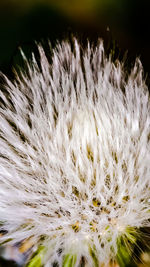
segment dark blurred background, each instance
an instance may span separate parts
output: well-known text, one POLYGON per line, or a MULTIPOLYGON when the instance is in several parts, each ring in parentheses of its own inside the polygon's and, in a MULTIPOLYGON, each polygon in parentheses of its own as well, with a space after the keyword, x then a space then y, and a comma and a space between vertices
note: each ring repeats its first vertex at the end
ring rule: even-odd
POLYGON ((20 45, 26 54, 33 50, 34 40, 38 41, 50 39, 53 45, 55 45, 56 40, 61 40, 72 34, 74 34, 84 42, 87 38, 92 41, 96 41, 98 37, 104 38, 105 49, 115 47, 116 51, 121 51, 122 54, 128 50, 128 57, 131 62, 136 56, 140 56, 142 62, 144 67, 145 73, 150 73, 149 54, 150 40, 149 36, 150 30, 149 16, 150 11, 149 6, 149 0, 67 0, 0 0, 0 70, 10 76, 12 66, 19 64, 18 55, 18 48, 20 45))

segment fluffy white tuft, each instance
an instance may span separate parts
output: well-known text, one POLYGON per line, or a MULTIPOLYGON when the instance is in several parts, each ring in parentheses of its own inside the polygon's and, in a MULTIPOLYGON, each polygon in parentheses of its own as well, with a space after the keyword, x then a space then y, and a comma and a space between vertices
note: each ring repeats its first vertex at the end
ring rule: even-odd
POLYGON ((46 251, 42 260, 45 266, 52 266, 53 262, 58 262, 60 266, 65 266, 64 259, 66 255, 75 255, 74 265, 78 267, 82 259, 91 266, 98 266, 96 262, 106 263, 117 255, 117 241, 120 236, 126 238, 126 242, 132 243, 133 233, 142 227, 150 225, 150 106, 148 90, 142 78, 143 70, 140 62, 138 59, 130 74, 126 75, 122 63, 118 62, 114 64, 111 59, 105 56, 102 40, 93 48, 89 43, 85 50, 81 50, 79 43, 74 39, 74 48, 67 41, 57 46, 52 55, 52 64, 49 63, 42 47, 38 47, 40 55, 40 66, 36 61, 33 54, 32 62, 26 61, 27 69, 26 74, 20 74, 12 84, 2 73, 4 81, 3 88, 0 92, 1 103, 0 108, 0 215, 1 229, 8 232, 0 237, 1 242, 8 241, 12 244, 26 239, 31 240, 34 248, 42 244, 46 251))

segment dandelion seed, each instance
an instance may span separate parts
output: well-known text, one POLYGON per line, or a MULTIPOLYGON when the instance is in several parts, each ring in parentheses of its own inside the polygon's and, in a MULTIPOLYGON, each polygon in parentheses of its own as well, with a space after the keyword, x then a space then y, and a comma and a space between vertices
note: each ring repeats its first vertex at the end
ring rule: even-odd
POLYGON ((94 48, 88 43, 86 50, 81 52, 81 47, 75 39, 73 47, 67 42, 62 42, 53 51, 51 65, 47 59, 43 49, 39 44, 40 64, 36 62, 34 55, 30 63, 23 55, 28 72, 16 76, 16 80, 12 82, 2 74, 3 82, 0 94, 1 103, 0 108, 0 233, 1 246, 13 246, 19 242, 21 252, 30 249, 30 258, 26 263, 28 267, 39 266, 59 266, 68 267, 73 266, 111 266, 111 262, 117 262, 121 267, 123 262, 129 263, 132 250, 135 244, 141 227, 150 226, 150 163, 150 106, 148 89, 143 79, 143 71, 140 61, 136 60, 135 66, 127 77, 122 62, 115 63, 105 56, 102 40, 94 48))

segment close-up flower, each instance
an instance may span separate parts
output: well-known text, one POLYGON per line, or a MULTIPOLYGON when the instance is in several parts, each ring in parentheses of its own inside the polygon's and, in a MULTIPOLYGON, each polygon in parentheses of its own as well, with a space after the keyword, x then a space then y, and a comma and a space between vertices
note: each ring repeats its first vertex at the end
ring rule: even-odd
MULTIPOLYGON (((67 40, 59 44, 50 52, 52 60, 48 60, 42 46, 38 44, 38 61, 33 53, 31 60, 27 60, 25 54, 21 51, 25 66, 24 70, 15 73, 15 80, 10 80, 1 72, 0 109, 0 243, 3 248, 18 248, 21 254, 26 253, 25 261, 20 264, 30 267, 37 266, 61 266, 65 267, 82 266, 127 266, 133 256, 135 246, 142 253, 138 240, 142 239, 141 229, 150 227, 150 98, 148 88, 143 77, 143 68, 139 58, 129 73, 124 66, 124 62, 117 60, 113 62, 111 56, 106 57, 102 40, 98 41, 96 47, 88 42, 86 48, 82 47, 75 38, 71 45, 67 40)), ((21 262, 20 256, 17 251, 16 261, 21 262)))

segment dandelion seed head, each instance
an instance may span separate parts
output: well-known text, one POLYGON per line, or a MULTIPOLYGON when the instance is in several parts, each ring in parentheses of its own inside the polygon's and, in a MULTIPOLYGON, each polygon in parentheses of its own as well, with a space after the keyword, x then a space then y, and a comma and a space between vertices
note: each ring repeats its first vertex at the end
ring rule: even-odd
POLYGON ((99 41, 95 48, 88 43, 87 48, 83 51, 78 42, 74 39, 74 48, 67 41, 57 45, 53 52, 51 65, 48 61, 42 46, 38 46, 40 57, 40 67, 33 54, 32 63, 25 60, 27 72, 16 76, 16 80, 12 82, 2 74, 4 81, 3 88, 0 92, 1 103, 0 112, 0 215, 1 228, 8 232, 0 237, 1 242, 8 241, 11 245, 29 238, 35 249, 39 244, 47 248, 42 260, 45 266, 51 266, 56 260, 61 267, 66 254, 75 255, 74 264, 78 267, 82 256, 93 266, 93 257, 100 263, 107 263, 117 255, 117 237, 122 236, 132 243, 135 230, 145 226, 149 226, 150 216, 150 181, 149 177, 150 171, 149 159, 150 153, 150 106, 148 89, 143 78, 143 71, 140 61, 137 59, 134 67, 127 78, 122 62, 113 63, 111 57, 107 58, 104 52, 103 42, 99 41))

